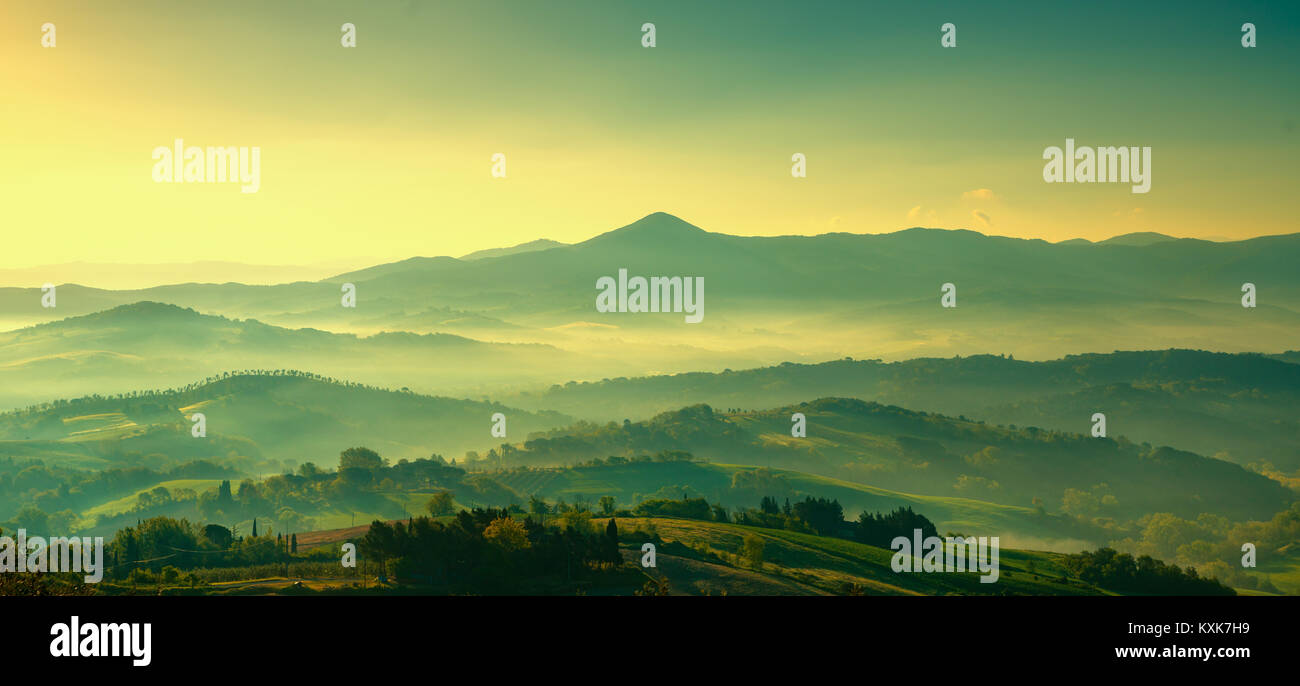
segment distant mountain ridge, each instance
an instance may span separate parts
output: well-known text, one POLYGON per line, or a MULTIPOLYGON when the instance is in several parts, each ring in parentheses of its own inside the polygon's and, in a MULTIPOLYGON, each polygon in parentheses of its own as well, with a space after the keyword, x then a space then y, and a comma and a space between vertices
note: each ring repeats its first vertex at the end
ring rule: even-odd
POLYGON ((506 248, 498 248, 475 251, 460 257, 462 261, 468 261, 508 255, 549 249, 568 245, 568 244, 548 239, 537 239, 506 248))
POLYGON ((1169 241, 1182 240, 1171 236, 1154 232, 1133 232, 1112 237, 1098 242, 1098 244, 1107 245, 1119 245, 1146 246, 1169 241))
POLYGON ((416 258, 341 274, 322 281, 265 286, 184 284, 128 292, 60 286, 57 309, 42 309, 40 289, 0 289, 0 320, 43 321, 101 310, 140 300, 167 302, 204 312, 276 325, 365 334, 387 331, 454 334, 478 340, 540 343, 634 362, 600 366, 600 376, 750 366, 788 361, 820 361, 847 356, 888 359, 1005 353, 1024 359, 1055 359, 1068 354, 1116 350, 1182 348, 1275 353, 1294 347, 1295 331, 1300 330, 1300 233, 1225 243, 1130 234, 1099 244, 1065 244, 985 235, 967 230, 912 229, 881 235, 832 233, 815 236, 746 237, 711 232, 662 212, 578 243, 469 260, 448 257, 416 258), (703 284, 703 321, 685 324, 680 313, 597 312, 597 281, 625 270, 632 276, 688 276, 703 284), (1257 308, 1240 306, 1244 283, 1258 285, 1257 308), (356 308, 340 306, 341 289, 349 283, 356 287, 356 308), (942 285, 954 284, 956 308, 940 307, 942 285))
MULTIPOLYGON (((1155 232, 1132 232, 1097 241, 1080 238, 1076 238, 1057 242, 1056 245, 1112 245, 1145 246, 1171 241, 1186 240, 1207 240, 1209 239, 1181 238, 1155 232)), ((1234 241, 1214 241, 1218 242, 1236 242, 1234 241)))
POLYGON ((333 274, 346 267, 357 265, 359 260, 350 259, 309 265, 267 265, 222 261, 201 261, 184 263, 128 264, 77 262, 20 268, 0 269, 0 287, 38 287, 44 283, 63 284, 78 284, 89 287, 109 289, 141 289, 167 284, 192 283, 241 283, 255 285, 281 284, 299 281, 315 281, 333 274))

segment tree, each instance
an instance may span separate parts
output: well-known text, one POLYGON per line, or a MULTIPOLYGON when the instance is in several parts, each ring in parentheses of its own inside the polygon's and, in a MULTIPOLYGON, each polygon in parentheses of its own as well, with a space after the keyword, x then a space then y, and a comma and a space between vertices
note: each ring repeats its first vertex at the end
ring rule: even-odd
POLYGON ((233 536, 231 531, 225 527, 215 524, 210 524, 205 526, 203 532, 205 538, 219 549, 225 550, 229 548, 233 540, 233 536))
POLYGON ((915 512, 909 507, 901 507, 885 515, 863 511, 860 515, 854 537, 860 542, 879 547, 888 548, 895 537, 902 536, 910 538, 916 530, 920 530, 922 538, 938 535, 937 527, 925 516, 915 512))
POLYGON ((292 533, 290 539, 290 543, 291 553, 296 555, 298 548, 298 544, 296 536, 296 533, 292 533))
POLYGON ((266 505, 266 501, 256 483, 249 479, 244 479, 240 484, 236 494, 237 499, 246 512, 253 511, 257 511, 266 505))
POLYGON ((618 528, 616 524, 615 518, 611 517, 609 520, 605 530, 605 535, 601 545, 603 561, 618 564, 621 560, 618 544, 618 528))
POLYGON ((252 529, 251 535, 254 539, 258 536, 257 521, 254 517, 252 524, 252 529))
POLYGON ((567 512, 561 515, 561 521, 565 527, 585 534, 591 532, 591 513, 587 511, 583 511, 574 509, 567 512))
POLYGON ((340 470, 355 469, 360 469, 373 472, 386 466, 386 462, 379 454, 372 450, 364 447, 352 447, 340 452, 340 470))
POLYGON ((764 543, 762 539, 752 534, 747 534, 744 538, 742 544, 742 557, 753 569, 762 571, 764 560, 764 543))
POLYGON ((299 466, 298 471, 299 475, 309 479, 314 478, 323 473, 313 462, 306 462, 299 466))
POLYGON ((523 523, 510 517, 501 517, 494 520, 484 529, 483 534, 484 539, 508 550, 516 550, 530 547, 526 529, 523 523))
MULTIPOLYGON (((601 513, 605 515, 611 515, 615 512, 616 504, 614 497, 606 495, 599 499, 598 503, 601 513)), ((611 518, 611 525, 613 521, 611 518)))
POLYGON ((667 500, 655 499, 645 500, 637 505, 634 511, 641 516, 653 517, 657 516, 666 517, 677 517, 709 521, 714 519, 713 512, 704 497, 684 500, 667 500))
POLYGON ((222 510, 227 510, 233 503, 233 497, 231 489, 231 485, 229 480, 223 480, 218 487, 217 503, 217 507, 222 510))
POLYGON ((358 550, 362 553, 375 559, 381 570, 385 569, 386 560, 398 552, 396 543, 397 539, 393 528, 381 520, 375 520, 359 543, 358 550))
POLYGON ((794 516, 805 522, 818 534, 831 536, 838 535, 840 529, 844 527, 842 506, 835 500, 830 500, 808 496, 804 501, 796 503, 793 508, 794 516))
POLYGON ((450 491, 445 490, 435 494, 426 502, 425 509, 433 516, 439 516, 451 514, 455 511, 454 498, 454 494, 450 491))

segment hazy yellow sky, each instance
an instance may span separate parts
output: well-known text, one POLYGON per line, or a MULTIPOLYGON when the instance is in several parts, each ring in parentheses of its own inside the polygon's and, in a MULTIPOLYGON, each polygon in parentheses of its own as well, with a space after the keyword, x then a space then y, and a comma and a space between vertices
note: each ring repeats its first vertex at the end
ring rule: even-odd
POLYGON ((656 211, 670 212, 711 231, 752 235, 885 232, 920 225, 1053 240, 1152 230, 1179 236, 1236 238, 1296 231, 1297 140, 1296 43, 1296 9, 1265 5, 1169 13, 1117 3, 1023 11, 1023 3, 881 8, 860 3, 484 2, 237 2, 25 3, 8 9, 0 27, 0 206, 4 207, 0 269, 85 261, 139 263, 227 260, 263 264, 307 264, 364 257, 384 261, 418 255, 455 255, 544 237, 574 243, 656 211), (1152 146, 1152 192, 1134 195, 1125 184, 1044 184, 1042 151, 1071 137, 1083 145, 1152 146), (243 195, 236 184, 155 184, 152 151, 178 138, 197 146, 259 146, 261 190, 243 195), (1259 48, 1240 47, 1242 14, 1259 25, 1259 48), (941 49, 939 25, 951 21, 958 26, 958 48, 941 49), (808 177, 791 178, 791 154, 807 155, 808 177), (507 155, 507 179, 491 178, 491 155, 507 155), (641 47, 641 24, 656 23, 657 47, 641 47), (344 22, 357 25, 357 48, 339 45, 344 22), (57 47, 41 47, 43 23, 55 23, 57 47))

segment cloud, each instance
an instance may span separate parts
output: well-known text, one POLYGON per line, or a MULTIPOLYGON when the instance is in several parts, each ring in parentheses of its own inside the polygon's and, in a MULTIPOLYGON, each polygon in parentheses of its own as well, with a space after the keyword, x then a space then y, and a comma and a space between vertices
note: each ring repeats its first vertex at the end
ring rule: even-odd
POLYGON ((963 201, 990 201, 998 199, 995 193, 989 189, 984 188, 964 192, 961 197, 963 201))
POLYGON ((972 216, 982 223, 983 226, 987 228, 991 226, 991 219, 988 214, 978 210, 972 211, 972 216))
POLYGON ((917 205, 909 210, 907 214, 907 218, 909 221, 913 221, 917 219, 920 215, 922 209, 922 205, 917 205))

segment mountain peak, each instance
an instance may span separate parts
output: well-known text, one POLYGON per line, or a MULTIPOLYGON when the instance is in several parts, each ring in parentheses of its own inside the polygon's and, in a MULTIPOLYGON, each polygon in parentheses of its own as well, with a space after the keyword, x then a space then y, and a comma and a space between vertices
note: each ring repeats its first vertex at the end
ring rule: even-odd
POLYGON ((673 215, 663 212, 655 212, 625 226, 599 235, 585 242, 603 241, 611 239, 626 239, 660 241, 707 235, 708 232, 673 215))
POLYGON ((1175 237, 1155 232, 1133 232, 1112 237, 1099 242, 1098 244, 1113 245, 1144 246, 1162 242, 1179 240, 1175 237))
POLYGON ((85 319, 98 317, 109 318, 152 317, 157 316, 180 317, 203 316, 192 308, 182 307, 174 304, 148 300, 119 305, 99 312, 87 314, 80 317, 85 319))
POLYGON ((40 323, 27 328, 26 330, 55 330, 87 324, 98 326, 149 326, 170 325, 184 321, 213 320, 222 320, 226 318, 216 315, 205 315, 191 308, 160 302, 147 300, 123 304, 103 310, 40 323))
POLYGON ((707 233, 706 231, 671 214, 663 212, 654 212, 628 225, 615 230, 608 233, 623 232, 688 233, 707 233))

